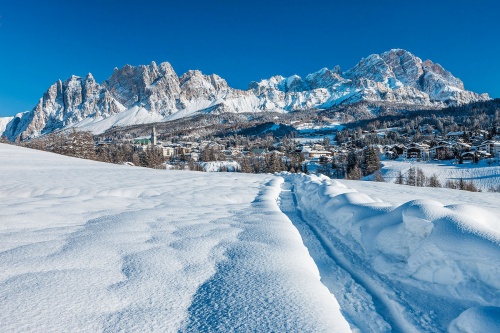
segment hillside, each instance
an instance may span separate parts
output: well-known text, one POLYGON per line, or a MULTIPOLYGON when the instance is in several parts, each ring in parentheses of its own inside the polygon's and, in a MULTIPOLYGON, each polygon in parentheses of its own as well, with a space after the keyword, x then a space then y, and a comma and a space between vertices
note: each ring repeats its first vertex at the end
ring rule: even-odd
POLYGON ((413 196, 408 187, 386 183, 370 187, 368 182, 338 182, 322 177, 283 173, 258 175, 157 170, 101 163, 0 144, 0 279, 0 321, 4 330, 11 332, 83 331, 220 332, 234 331, 321 332, 449 331, 454 332, 497 331, 500 327, 500 263, 500 221, 498 217, 498 194, 427 188, 413 196))
POLYGON ((0 144, 0 154, 3 162, 0 166, 0 288, 2 295, 0 306, 0 319, 2 330, 10 332, 140 331, 163 332, 228 331, 232 326, 251 331, 313 331, 318 332, 347 331, 349 327, 340 313, 336 300, 320 282, 318 271, 291 222, 280 212, 275 200, 279 193, 279 186, 273 176, 162 171, 87 161, 0 144))

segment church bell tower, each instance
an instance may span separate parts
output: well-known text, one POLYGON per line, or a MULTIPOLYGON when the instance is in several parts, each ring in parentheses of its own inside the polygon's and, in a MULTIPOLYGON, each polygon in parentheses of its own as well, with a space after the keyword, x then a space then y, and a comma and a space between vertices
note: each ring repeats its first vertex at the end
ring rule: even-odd
POLYGON ((151 138, 150 140, 152 145, 155 146, 157 143, 156 133, 156 129, 154 125, 151 133, 151 138))

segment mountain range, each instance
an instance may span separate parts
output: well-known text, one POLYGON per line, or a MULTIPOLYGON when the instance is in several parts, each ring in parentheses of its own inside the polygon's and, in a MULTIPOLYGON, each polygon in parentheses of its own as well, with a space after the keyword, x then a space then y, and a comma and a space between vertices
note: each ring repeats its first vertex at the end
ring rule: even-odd
POLYGON ((324 68, 303 78, 295 75, 289 77, 277 76, 250 83, 247 90, 232 89, 224 79, 215 74, 205 75, 197 70, 191 70, 179 77, 169 63, 134 66, 127 65, 120 69, 115 68, 113 74, 100 85, 89 72, 85 77, 72 76, 64 81, 59 80, 50 86, 33 109, 10 117, 0 118, 0 133, 11 141, 28 139, 60 129, 74 127, 101 133, 112 127, 173 120, 199 113, 246 112, 286 112, 315 109, 327 109, 343 104, 352 104, 364 101, 393 103, 423 107, 444 107, 491 99, 486 95, 465 90, 463 82, 447 71, 440 65, 429 60, 423 61, 406 50, 395 49, 379 54, 374 54, 362 59, 357 65, 345 72, 338 66, 332 69, 324 68))

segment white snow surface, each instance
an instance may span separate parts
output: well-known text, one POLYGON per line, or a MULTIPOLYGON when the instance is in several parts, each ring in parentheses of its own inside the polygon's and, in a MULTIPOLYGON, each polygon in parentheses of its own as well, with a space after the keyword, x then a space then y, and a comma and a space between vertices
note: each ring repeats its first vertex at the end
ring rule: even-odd
POLYGON ((320 281, 319 272, 297 230, 279 209, 276 202, 283 179, 270 175, 250 175, 235 173, 209 173, 157 170, 101 163, 0 144, 0 315, 1 331, 9 332, 243 332, 346 332, 351 330, 340 312, 336 299, 320 281))
POLYGON ((14 117, 0 117, 0 138, 5 131, 7 127, 7 126, 14 117))
POLYGON ((157 170, 101 163, 0 144, 0 330, 8 332, 145 332, 390 332, 497 332, 500 325, 500 226, 498 193, 472 193, 456 190, 421 188, 374 182, 337 181, 324 177, 291 174, 257 175, 157 170))
POLYGON ((142 107, 134 106, 134 107, 112 115, 105 117, 100 116, 95 118, 87 118, 78 123, 72 125, 69 127, 75 127, 84 131, 89 131, 95 134, 100 134, 113 127, 126 126, 159 122, 165 121, 166 118, 157 113, 149 111, 142 107))
POLYGON ((240 166, 238 162, 234 161, 212 161, 208 162, 202 162, 202 166, 204 171, 207 172, 221 172, 224 167, 228 172, 235 172, 240 170, 240 166))
MULTIPOLYGON (((414 189, 407 186, 383 183, 346 181, 339 182, 323 176, 284 175, 293 197, 293 209, 282 209, 296 225, 318 266, 324 283, 336 295, 344 314, 353 326, 363 331, 434 332, 439 331, 462 332, 489 332, 498 331, 484 328, 498 328, 500 324, 500 234, 500 222, 498 206, 493 213, 491 204, 498 203, 499 196, 495 193, 466 193, 456 190, 427 188, 427 198, 400 203, 408 198, 406 193, 401 199, 401 191, 414 189), (480 203, 476 195, 485 195, 483 207, 471 206, 469 202, 480 203), (448 203, 444 205, 432 198, 437 198, 448 203)), ((421 191, 413 197, 423 196, 421 191)))
POLYGON ((400 170, 404 174, 408 171, 410 167, 420 168, 428 178, 434 173, 444 186, 446 180, 458 180, 462 178, 466 181, 472 180, 478 189, 486 191, 492 186, 497 187, 500 183, 500 167, 497 162, 488 165, 485 160, 482 160, 476 165, 467 161, 462 164, 457 164, 450 161, 434 161, 426 162, 404 161, 400 161, 384 160, 381 171, 387 182, 395 182, 400 170))

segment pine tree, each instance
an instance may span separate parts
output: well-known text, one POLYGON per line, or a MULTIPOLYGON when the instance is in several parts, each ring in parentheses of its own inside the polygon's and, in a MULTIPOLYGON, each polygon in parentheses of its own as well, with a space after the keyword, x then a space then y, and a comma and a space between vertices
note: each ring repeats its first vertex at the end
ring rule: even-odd
POLYGON ((362 173, 360 168, 356 165, 351 170, 347 175, 347 179, 352 180, 360 180, 362 176, 362 173))
POLYGON ((356 151, 354 150, 350 150, 347 157, 347 166, 346 170, 349 174, 354 167, 359 167, 359 157, 356 151))
POLYGON ((402 185, 406 182, 405 181, 402 171, 400 170, 397 177, 396 178, 395 183, 401 185, 402 185))
POLYGON ((241 162, 241 172, 246 173, 252 173, 252 167, 250 163, 249 158, 245 157, 244 156, 241 162))
POLYGON ((363 151, 363 162, 362 167, 364 176, 365 175, 369 175, 380 169, 380 159, 376 150, 373 146, 372 146, 365 148, 363 151))

